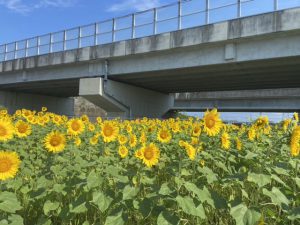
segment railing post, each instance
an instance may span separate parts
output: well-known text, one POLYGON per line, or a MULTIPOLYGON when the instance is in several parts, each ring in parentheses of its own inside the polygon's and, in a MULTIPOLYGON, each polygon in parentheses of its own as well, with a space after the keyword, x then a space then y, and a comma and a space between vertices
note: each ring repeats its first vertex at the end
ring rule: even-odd
POLYGON ((206 20, 205 21, 207 25, 209 22, 209 8, 210 8, 209 4, 209 0, 206 0, 206 20))
POLYGON ((14 59, 17 59, 17 42, 14 42, 14 59))
POLYGON ((38 35, 37 40, 37 44, 36 42, 37 46, 37 55, 40 55, 40 48, 39 50, 40 42, 40 38, 38 35))
POLYGON ((153 34, 155 35, 157 32, 157 9, 156 8, 152 9, 154 10, 153 13, 153 34))
POLYGON ((238 1, 237 4, 237 8, 238 6, 237 11, 237 17, 240 18, 241 16, 241 0, 236 0, 238 1))
POLYGON ((182 25, 181 24, 182 9, 182 5, 181 0, 179 0, 178 3, 178 30, 181 30, 182 25))
POLYGON ((132 33, 131 36, 133 40, 135 37, 135 15, 133 12, 132 17, 132 33))
POLYGON ((28 44, 28 40, 27 38, 25 45, 25 56, 28 57, 28 48, 29 42, 28 44))
POLYGON ((66 43, 67 35, 66 37, 67 33, 66 35, 66 30, 64 30, 63 35, 63 51, 67 50, 66 49, 66 43))
POLYGON ((49 53, 52 53, 52 40, 53 36, 52 38, 52 33, 50 33, 50 38, 49 49, 49 53))
POLYGON ((4 61, 7 61, 7 44, 5 44, 4 51, 4 61))
POLYGON ((78 27, 78 48, 81 48, 81 27, 78 27))
POLYGON ((274 0, 274 11, 277 11, 278 9, 278 0, 274 0))
POLYGON ((95 23, 95 28, 94 32, 95 30, 94 35, 94 45, 96 46, 98 43, 97 39, 98 29, 97 23, 95 23))
POLYGON ((115 42, 115 36, 116 22, 114 18, 112 21, 112 42, 115 42))

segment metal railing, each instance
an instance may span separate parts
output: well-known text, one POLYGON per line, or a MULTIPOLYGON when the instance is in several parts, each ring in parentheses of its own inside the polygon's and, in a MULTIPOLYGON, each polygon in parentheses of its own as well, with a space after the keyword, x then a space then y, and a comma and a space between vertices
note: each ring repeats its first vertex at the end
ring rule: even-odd
MULTIPOLYGON (((251 13, 242 13, 252 6, 248 4, 253 4, 252 8, 263 1, 259 0, 227 0, 226 4, 217 5, 216 3, 221 1, 205 0, 180 0, 178 2, 152 9, 87 25, 48 34, 27 39, 6 44, 0 45, 0 62, 33 56, 74 49, 92 46, 137 38, 198 26, 205 25, 212 23, 238 18, 251 15, 251 13)), ((279 0, 267 0, 272 2, 272 6, 267 10, 261 12, 271 11, 275 11, 279 9, 279 0)), ((284 1, 297 1, 295 0, 281 0, 284 1)))

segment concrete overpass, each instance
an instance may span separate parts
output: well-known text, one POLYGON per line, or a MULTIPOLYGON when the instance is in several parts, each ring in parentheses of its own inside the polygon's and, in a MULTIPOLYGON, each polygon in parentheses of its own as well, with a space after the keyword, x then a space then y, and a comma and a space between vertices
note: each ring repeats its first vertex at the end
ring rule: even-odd
POLYGON ((139 38, 106 44, 0 62, 0 104, 12 109, 20 107, 33 108, 38 105, 47 105, 52 110, 72 115, 67 109, 73 105, 71 97, 80 95, 109 112, 122 112, 129 117, 143 116, 158 117, 170 110, 202 110, 213 107, 226 111, 298 111, 300 107, 300 39, 300 8, 290 9, 241 18, 233 20, 139 38), (175 94, 173 93, 199 92, 197 94, 175 94))

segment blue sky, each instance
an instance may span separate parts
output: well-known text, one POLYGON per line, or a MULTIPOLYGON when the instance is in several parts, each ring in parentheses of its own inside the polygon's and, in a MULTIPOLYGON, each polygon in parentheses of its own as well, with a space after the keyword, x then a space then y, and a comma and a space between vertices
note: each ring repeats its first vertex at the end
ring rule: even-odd
POLYGON ((156 6, 166 4, 173 1, 171 0, 99 0, 0 0, 0 25, 1 29, 0 34, 0 43, 5 43, 30 37, 48 33, 78 26, 108 19, 118 16, 125 15, 132 12, 144 10, 148 8, 152 8, 156 6))
MULTIPOLYGON (((177 0, 92 0, 91 0, 0 0, 0 44, 7 43, 35 36, 91 23, 116 17, 170 3, 177 0)), ((268 11, 272 9, 273 0, 254 0, 251 2, 245 3, 242 11, 245 15, 268 11)), ((212 12, 211 19, 214 21, 230 18, 229 14, 234 15, 234 8, 230 7, 225 9, 216 10, 212 12)), ((279 0, 279 4, 280 8, 290 7, 300 5, 300 0, 279 0)), ((238 0, 211 0, 211 7, 215 7, 229 3, 235 2, 238 0)), ((187 12, 197 8, 194 6, 198 3, 199 9, 205 0, 192 0, 195 4, 191 3, 189 9, 186 9, 187 12)), ((184 22, 190 24, 187 20, 194 21, 197 19, 198 21, 203 20, 204 16, 198 17, 194 17, 186 18, 184 22)), ((164 27, 168 27, 167 23, 164 27)))

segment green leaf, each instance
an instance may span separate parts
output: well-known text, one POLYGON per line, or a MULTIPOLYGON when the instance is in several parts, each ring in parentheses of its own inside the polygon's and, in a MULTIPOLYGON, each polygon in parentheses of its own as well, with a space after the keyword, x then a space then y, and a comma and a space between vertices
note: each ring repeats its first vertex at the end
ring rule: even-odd
POLYGON ((300 219, 300 207, 297 207, 293 209, 289 212, 290 216, 289 214, 288 219, 293 220, 300 219))
POLYGON ((87 211, 86 202, 85 198, 82 196, 81 196, 69 205, 70 209, 70 212, 77 214, 83 213, 87 211))
POLYGON ((8 224, 10 225, 21 225, 25 224, 23 222, 23 218, 21 216, 13 214, 14 215, 10 215, 8 218, 8 219, 11 223, 8 224))
POLYGON ((284 186, 287 187, 287 186, 276 174, 272 174, 271 177, 271 178, 284 186))
POLYGON ((173 215, 168 211, 164 211, 160 213, 157 219, 157 224, 160 225, 178 225, 179 223, 179 218, 177 216, 173 215))
POLYGON ((14 213, 22 208, 19 201, 18 200, 15 194, 11 192, 4 192, 0 193, 0 210, 11 213, 14 213))
POLYGON ((162 195, 168 195, 172 193, 172 192, 168 186, 168 184, 167 183, 163 183, 161 186, 160 191, 159 189, 159 194, 162 195))
POLYGON ((297 186, 298 186, 299 189, 300 187, 300 178, 296 177, 297 178, 294 178, 297 186))
POLYGON ((93 194, 93 198, 92 202, 96 204, 97 205, 99 209, 102 213, 106 211, 112 202, 113 200, 112 198, 108 196, 101 192, 94 192, 93 194))
POLYGON ((125 223, 124 219, 123 218, 123 211, 121 210, 120 212, 114 215, 111 215, 106 218, 105 225, 124 225, 125 223))
POLYGON ((130 187, 132 186, 129 185, 125 186, 125 187, 123 191, 123 200, 127 200, 132 199, 136 196, 139 190, 140 189, 138 189, 134 187, 130 187))
POLYGON ((217 175, 216 173, 215 173, 209 168, 205 166, 203 167, 198 167, 199 172, 205 175, 208 183, 209 184, 213 183, 213 182, 218 180, 217 175))
POLYGON ((197 208, 195 205, 193 201, 193 199, 188 196, 185 197, 177 196, 176 199, 177 202, 179 207, 187 214, 199 217, 203 219, 205 219, 206 218, 204 209, 202 205, 200 204, 197 208))
POLYGON ((103 182, 103 178, 97 174, 96 173, 95 171, 91 171, 87 178, 87 185, 89 189, 91 189, 95 187, 99 187, 102 183, 103 182))
POLYGON ((248 207, 242 203, 232 208, 231 208, 230 212, 231 216, 235 219, 236 223, 236 225, 254 225, 260 220, 261 216, 262 215, 258 212, 254 210, 246 208, 248 207))
POLYGON ((262 187, 266 185, 271 183, 271 176, 263 174, 249 173, 248 176, 247 180, 256 184, 260 187, 262 187))
POLYGON ((49 200, 48 199, 45 203, 43 208, 45 215, 49 215, 49 212, 57 210, 59 207, 59 203, 57 202, 52 202, 49 200))
POLYGON ((264 188, 263 190, 263 194, 271 198, 272 202, 277 205, 279 205, 279 206, 283 204, 288 205, 289 205, 290 202, 286 197, 278 188, 274 187, 273 186, 272 191, 268 191, 268 190, 264 188))
POLYGON ((142 200, 142 201, 139 205, 139 210, 143 216, 144 218, 148 217, 152 210, 153 206, 152 201, 146 198, 142 200))

